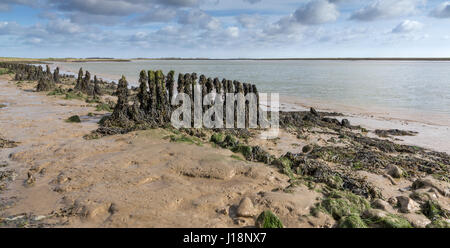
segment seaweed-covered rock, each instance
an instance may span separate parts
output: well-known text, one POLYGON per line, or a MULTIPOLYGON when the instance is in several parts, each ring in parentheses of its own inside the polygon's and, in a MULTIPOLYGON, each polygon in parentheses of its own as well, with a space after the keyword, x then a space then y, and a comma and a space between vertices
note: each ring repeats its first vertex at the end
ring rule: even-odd
POLYGON ((67 120, 67 122, 78 123, 82 122, 81 121, 80 117, 77 115, 76 115, 69 117, 67 120))
POLYGON ((44 77, 45 78, 40 78, 37 85, 36 91, 40 92, 45 91, 49 91, 55 88, 56 86, 52 78, 44 77))
POLYGON ((365 222, 369 224, 373 227, 386 228, 412 228, 412 226, 410 222, 406 219, 398 215, 389 213, 379 210, 374 209, 370 209, 370 210, 365 211, 363 215, 365 222))
POLYGON ((258 228, 283 228, 283 225, 281 221, 272 211, 268 210, 262 212, 258 217, 255 224, 258 228))
POLYGON ((359 215, 357 215, 353 214, 353 215, 346 216, 342 218, 341 219, 338 224, 338 228, 368 228, 368 225, 363 221, 359 215))
POLYGON ((338 220, 345 216, 356 215, 360 216, 365 211, 370 208, 369 202, 363 198, 354 194, 350 192, 338 191, 333 191, 328 194, 326 199, 322 201, 321 206, 324 209, 333 217, 338 220))
POLYGON ((94 82, 93 95, 95 99, 97 96, 101 96, 102 95, 102 91, 99 85, 99 80, 98 82, 97 76, 94 76, 94 82))
POLYGON ((78 76, 76 82, 76 84, 74 88, 76 90, 81 90, 83 81, 83 74, 84 76, 83 70, 81 67, 79 70, 78 76))
POLYGON ((418 134, 417 132, 413 131, 406 131, 397 129, 381 130, 377 129, 376 131, 375 129, 375 134, 381 137, 398 136, 414 136, 418 134))
POLYGON ((130 128, 135 125, 130 118, 129 113, 128 96, 129 98, 128 87, 128 83, 123 75, 119 82, 117 89, 116 94, 118 98, 117 103, 112 114, 105 120, 103 126, 110 127, 130 128))
POLYGON ((59 83, 61 82, 60 80, 59 67, 57 67, 54 71, 53 76, 53 80, 55 83, 59 83))

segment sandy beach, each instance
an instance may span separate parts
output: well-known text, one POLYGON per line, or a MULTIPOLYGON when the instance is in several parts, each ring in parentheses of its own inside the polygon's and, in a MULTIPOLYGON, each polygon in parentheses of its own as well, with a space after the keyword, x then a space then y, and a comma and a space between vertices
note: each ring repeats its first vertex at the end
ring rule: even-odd
MULTIPOLYGON (((316 209, 327 200, 331 199, 328 186, 323 186, 324 181, 309 181, 291 175, 282 162, 281 167, 247 160, 243 155, 220 147, 207 139, 201 139, 195 142, 178 142, 170 137, 180 135, 170 129, 151 129, 93 139, 83 138, 99 127, 98 120, 108 112, 96 110, 94 105, 81 100, 69 100, 56 96, 50 96, 45 92, 35 92, 36 82, 27 82, 20 84, 7 74, 0 77, 0 103, 5 105, 0 111, 0 133, 3 139, 15 142, 15 146, 0 149, 1 170, 4 190, 0 191, 0 219, 3 226, 38 227, 255 227, 255 220, 262 211, 271 210, 279 217, 285 227, 334 227, 341 223, 332 216, 316 209), (65 120, 75 115, 81 116, 81 123, 70 123, 65 120)), ((404 211, 409 205, 389 205, 388 200, 399 201, 419 192, 428 195, 446 211, 450 209, 449 184, 417 171, 412 176, 395 178, 389 176, 389 166, 373 170, 353 170, 334 163, 327 163, 330 169, 339 171, 344 180, 359 181, 361 189, 376 188, 383 206, 381 214, 373 209, 367 213, 372 218, 385 218, 383 214, 391 214, 415 227, 425 227, 432 221, 417 211, 404 211), (424 178, 430 182, 425 188, 413 187, 414 183, 424 178)), ((350 145, 351 141, 341 140, 336 142, 340 134, 327 127, 319 126, 295 131, 283 128, 277 140, 261 140, 254 136, 248 140, 248 144, 257 145, 277 157, 289 153, 301 153, 302 148, 312 144, 318 148, 331 146, 337 149, 350 145)), ((431 142, 435 131, 426 132, 425 124, 408 123, 408 130, 419 130, 419 136, 401 137, 402 141, 389 137, 396 142, 418 145, 428 148, 438 147, 448 152, 445 142, 438 144, 431 142)), ((352 115, 351 124, 360 124, 368 129, 367 137, 376 128, 406 127, 403 122, 381 121, 352 115)), ((418 159, 427 154, 423 153, 414 156, 418 159)), ((354 131, 358 136, 362 131, 354 131)), ((440 131, 448 132, 448 128, 440 131)), ((347 116, 337 116, 341 119, 347 116)))
MULTIPOLYGON (((1 92, 0 101, 9 105, 1 110, 0 127, 2 136, 18 142, 18 147, 1 150, 1 161, 7 161, 9 169, 15 170, 15 177, 8 190, 1 193, 1 216, 26 216, 27 221, 43 218, 44 226, 90 227, 227 227, 253 225, 248 219, 233 220, 230 216, 235 216, 236 207, 242 198, 249 197, 263 208, 267 201, 276 200, 279 205, 296 209, 294 213, 286 212, 285 224, 289 225, 289 215, 306 215, 318 196, 303 187, 298 189, 299 198, 293 199, 287 193, 271 193, 272 188, 287 187, 287 177, 275 169, 262 165, 242 161, 231 157, 232 151, 214 148, 207 144, 202 146, 172 143, 162 138, 169 134, 163 130, 152 130, 88 141, 82 138, 99 125, 88 121, 78 124, 66 123, 65 119, 72 115, 84 116, 96 110, 80 101, 68 101, 18 89, 4 77, 0 81, 1 92), (28 171, 33 171, 36 182, 32 188, 25 185, 28 171), (81 218, 72 218, 81 214, 81 218)), ((311 226, 305 221, 292 223, 292 227, 311 226)))

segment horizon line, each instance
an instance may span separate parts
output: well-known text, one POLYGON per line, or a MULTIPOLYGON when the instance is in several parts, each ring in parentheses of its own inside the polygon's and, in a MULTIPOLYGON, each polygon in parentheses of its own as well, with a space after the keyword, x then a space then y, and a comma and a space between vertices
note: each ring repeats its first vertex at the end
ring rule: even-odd
POLYGON ((80 63, 82 60, 89 61, 119 61, 146 60, 313 60, 340 60, 344 61, 359 60, 372 60, 377 61, 383 60, 402 61, 450 61, 450 57, 293 57, 253 58, 240 57, 232 58, 219 58, 197 57, 165 57, 153 58, 149 57, 125 58, 103 57, 87 57, 83 58, 67 57, 59 57, 37 58, 8 57, 7 57, 0 57, 0 61, 4 61, 10 59, 18 61, 23 60, 55 61, 68 60, 78 60, 80 63))

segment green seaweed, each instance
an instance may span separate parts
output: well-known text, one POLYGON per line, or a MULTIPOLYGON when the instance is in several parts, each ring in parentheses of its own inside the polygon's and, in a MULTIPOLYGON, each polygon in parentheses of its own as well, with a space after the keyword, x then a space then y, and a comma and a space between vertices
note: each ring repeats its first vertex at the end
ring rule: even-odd
POLYGON ((104 111, 111 112, 113 111, 109 104, 103 103, 99 103, 98 105, 97 103, 96 110, 97 111, 104 111))
POLYGON ((340 219, 340 220, 337 227, 340 228, 368 228, 368 225, 363 221, 359 215, 354 214, 352 215, 346 216, 340 219))
POLYGON ((370 208, 369 202, 365 199, 350 192, 346 191, 339 191, 335 190, 329 193, 327 198, 320 203, 320 207, 336 219, 338 220, 345 216, 356 215, 360 215, 366 210, 370 208))
POLYGON ((400 216, 393 214, 388 213, 385 217, 374 217, 363 220, 370 225, 374 225, 378 227, 385 228, 412 228, 412 226, 410 222, 404 218, 400 216))
POLYGON ((69 117, 66 121, 66 122, 75 123, 80 123, 81 121, 80 117, 77 115, 76 115, 69 117))
POLYGON ((252 147, 244 145, 238 145, 233 148, 232 149, 233 152, 237 153, 241 153, 247 160, 251 160, 252 156, 252 147))
POLYGON ((425 227, 428 228, 450 228, 450 224, 447 220, 440 218, 442 219, 437 219, 433 221, 425 227))
POLYGON ((75 93, 73 92, 67 92, 65 95, 65 99, 68 100, 76 99, 79 100, 84 100, 85 98, 85 96, 80 92, 75 93))
POLYGON ((215 133, 211 136, 210 141, 216 144, 220 144, 224 141, 225 137, 224 134, 220 133, 215 133))
POLYGON ((54 96, 65 95, 66 93, 66 91, 64 89, 60 88, 55 88, 55 89, 51 91, 46 95, 50 96, 54 96))
POLYGON ((272 211, 268 210, 266 210, 259 215, 256 221, 256 226, 260 228, 283 228, 283 225, 281 221, 272 211))
POLYGON ((182 134, 184 135, 171 135, 167 137, 171 139, 169 140, 172 142, 179 142, 183 143, 194 144, 200 146, 204 145, 203 144, 198 138, 189 136, 182 134))
POLYGON ((430 200, 429 200, 423 204, 421 210, 423 214, 433 221, 443 218, 447 218, 449 214, 444 210, 441 207, 437 202, 430 200))
POLYGON ((0 75, 9 74, 10 74, 10 73, 9 69, 5 68, 0 68, 0 75))

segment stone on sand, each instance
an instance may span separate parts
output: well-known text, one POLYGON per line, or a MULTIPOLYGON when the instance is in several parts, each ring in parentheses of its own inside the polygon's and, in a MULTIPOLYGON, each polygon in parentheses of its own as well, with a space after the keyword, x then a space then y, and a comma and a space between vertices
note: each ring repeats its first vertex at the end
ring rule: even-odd
POLYGON ((242 217, 253 217, 257 214, 256 211, 256 210, 250 198, 246 197, 242 199, 238 207, 237 212, 237 216, 242 217))

